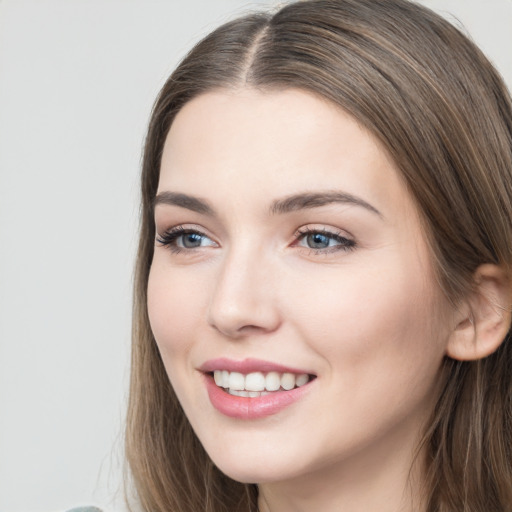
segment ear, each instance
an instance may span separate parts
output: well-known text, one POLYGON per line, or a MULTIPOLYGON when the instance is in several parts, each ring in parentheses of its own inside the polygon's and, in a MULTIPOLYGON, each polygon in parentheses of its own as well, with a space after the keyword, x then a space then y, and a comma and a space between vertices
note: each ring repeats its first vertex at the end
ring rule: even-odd
POLYGON ((451 358, 464 361, 481 359, 491 354, 498 349, 510 329, 511 321, 511 306, 512 296, 509 275, 497 265, 485 264, 477 268, 474 277, 474 288, 458 310, 455 327, 448 342, 446 353, 451 358))

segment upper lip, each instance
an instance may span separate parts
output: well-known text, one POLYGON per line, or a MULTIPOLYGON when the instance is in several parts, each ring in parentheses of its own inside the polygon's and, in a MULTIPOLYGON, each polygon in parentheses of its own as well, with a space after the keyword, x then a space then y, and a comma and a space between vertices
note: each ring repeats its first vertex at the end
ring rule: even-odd
POLYGON ((216 358, 207 361, 200 366, 199 370, 205 373, 212 372, 216 370, 225 370, 231 372, 237 372, 245 374, 256 372, 268 373, 269 372, 301 374, 312 374, 309 371, 290 367, 268 361, 251 358, 249 358, 239 361, 226 358, 216 358))

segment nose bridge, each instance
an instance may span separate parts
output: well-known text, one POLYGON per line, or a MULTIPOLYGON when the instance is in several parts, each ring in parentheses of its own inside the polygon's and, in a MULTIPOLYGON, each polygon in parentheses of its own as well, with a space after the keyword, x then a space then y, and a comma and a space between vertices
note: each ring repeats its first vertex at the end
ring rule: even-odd
POLYGON ((274 271, 271 259, 266 256, 263 251, 258 250, 246 242, 233 247, 227 251, 221 265, 213 292, 209 312, 209 324, 227 336, 236 338, 250 332, 269 332, 277 328, 279 321, 275 290, 272 278, 274 271))

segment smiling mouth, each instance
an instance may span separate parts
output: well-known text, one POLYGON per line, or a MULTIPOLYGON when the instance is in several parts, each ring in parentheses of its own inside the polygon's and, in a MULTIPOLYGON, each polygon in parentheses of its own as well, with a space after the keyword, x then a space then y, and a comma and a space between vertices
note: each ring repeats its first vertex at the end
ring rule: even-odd
POLYGON ((216 370, 210 373, 213 377, 216 385, 230 395, 244 397, 254 398, 272 394, 276 392, 289 391, 304 386, 316 377, 305 373, 297 374, 286 372, 279 372, 273 371, 265 373, 261 372, 253 372, 246 374, 224 370, 216 370))

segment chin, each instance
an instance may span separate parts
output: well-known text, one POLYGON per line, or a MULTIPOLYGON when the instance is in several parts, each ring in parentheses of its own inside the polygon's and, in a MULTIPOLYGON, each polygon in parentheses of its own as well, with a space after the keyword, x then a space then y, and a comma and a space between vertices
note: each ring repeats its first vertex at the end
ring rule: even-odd
POLYGON ((210 453, 210 457, 216 466, 226 475, 230 478, 241 483, 248 483, 257 484, 287 480, 292 479, 298 476, 307 469, 296 460, 290 460, 281 452, 274 450, 272 454, 268 453, 264 453, 260 450, 258 454, 241 451, 236 450, 214 450, 210 453))
POLYGON ((222 464, 216 464, 220 471, 233 480, 246 484, 259 484, 277 481, 285 480, 293 476, 279 471, 275 471, 275 468, 271 470, 271 464, 270 462, 262 467, 256 467, 252 465, 240 467, 240 465, 222 464))

